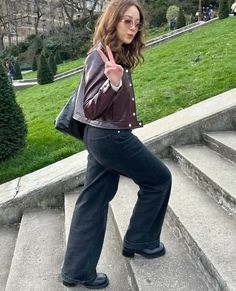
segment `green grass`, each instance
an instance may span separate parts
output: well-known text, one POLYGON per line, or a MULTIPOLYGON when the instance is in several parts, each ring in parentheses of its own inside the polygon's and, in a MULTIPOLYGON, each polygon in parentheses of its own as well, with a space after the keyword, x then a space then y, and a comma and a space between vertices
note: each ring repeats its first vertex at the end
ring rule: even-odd
MULTIPOLYGON (((57 65, 58 68, 57 73, 62 73, 75 68, 79 66, 83 65, 84 59, 85 58, 81 58, 74 60, 65 62, 62 64, 57 65)), ((148 30, 147 34, 145 39, 148 40, 161 35, 167 32, 168 32, 168 26, 169 25, 158 28, 153 28, 148 30)), ((37 72, 29 72, 23 74, 23 79, 28 79, 37 78, 37 72)))
MULTIPOLYGON (((71 61, 65 62, 62 64, 57 65, 58 68, 57 73, 62 73, 77 67, 83 65, 84 59, 85 58, 81 58, 71 61)), ((28 79, 37 78, 37 72, 30 72, 23 74, 23 79, 28 79)))
MULTIPOLYGON (((236 87, 236 67, 235 50, 236 44, 235 31, 236 17, 231 17, 222 21, 217 21, 158 46, 144 51, 145 63, 134 70, 133 78, 137 101, 137 110, 139 119, 147 123, 155 120, 225 91, 236 87), (196 55, 200 55, 200 62, 191 61, 196 55)), ((0 164, 0 183, 7 181, 35 170, 78 152, 84 148, 81 142, 75 140, 56 131, 53 126, 53 120, 79 81, 81 75, 77 75, 48 85, 39 86, 39 85, 17 92, 17 100, 22 107, 25 114, 28 127, 27 145, 13 158, 0 164)))
POLYGON ((161 26, 163 27, 158 27, 149 29, 145 38, 146 41, 164 34, 169 32, 169 25, 167 24, 165 25, 161 26))

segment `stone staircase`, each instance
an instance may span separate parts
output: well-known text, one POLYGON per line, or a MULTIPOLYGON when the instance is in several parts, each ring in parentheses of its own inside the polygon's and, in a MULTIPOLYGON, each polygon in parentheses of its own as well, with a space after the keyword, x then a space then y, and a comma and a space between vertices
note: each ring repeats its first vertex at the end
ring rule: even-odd
MULTIPOLYGON (((165 257, 149 260, 137 255, 132 259, 125 258, 121 255, 122 241, 136 199, 137 185, 125 177, 121 177, 117 194, 111 203, 104 247, 98 267, 98 271, 106 272, 111 280, 107 291, 126 291, 133 290, 158 291, 236 290, 236 162, 236 88, 157 121, 135 132, 143 142, 167 164, 173 176, 173 185, 168 209, 162 233, 162 238, 167 250, 165 257)), ((21 178, 0 185, 0 291, 53 291, 68 290, 61 283, 60 272, 74 204, 82 188, 86 163, 86 151, 21 178)), ((69 290, 88 290, 80 286, 69 290)))

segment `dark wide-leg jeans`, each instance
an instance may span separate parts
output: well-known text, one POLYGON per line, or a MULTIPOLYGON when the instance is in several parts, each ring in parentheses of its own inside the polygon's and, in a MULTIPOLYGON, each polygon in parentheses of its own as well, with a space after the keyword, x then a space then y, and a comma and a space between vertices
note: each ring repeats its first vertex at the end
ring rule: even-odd
POLYGON ((171 186, 171 174, 165 165, 147 149, 145 145, 133 134, 131 130, 115 130, 98 128, 87 125, 85 128, 84 141, 89 154, 88 161, 86 178, 84 188, 76 203, 72 219, 64 262, 62 269, 62 278, 67 281, 73 283, 79 282, 84 283, 95 279, 97 275, 96 268, 101 252, 105 234, 109 201, 111 201, 117 191, 120 174, 126 176, 132 179, 139 187, 138 196, 123 243, 126 248, 138 250, 139 249, 158 247, 160 242, 160 234, 169 198, 171 186))

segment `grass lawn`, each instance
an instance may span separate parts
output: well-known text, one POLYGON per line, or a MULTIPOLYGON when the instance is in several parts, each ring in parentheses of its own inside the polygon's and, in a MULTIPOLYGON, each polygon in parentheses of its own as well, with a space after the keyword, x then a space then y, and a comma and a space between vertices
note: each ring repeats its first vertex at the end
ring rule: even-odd
MULTIPOLYGON (((231 17, 222 21, 216 21, 190 33, 181 36, 144 52, 145 62, 142 66, 137 67, 133 74, 133 78, 137 101, 137 111, 139 119, 148 123, 181 109, 230 89, 236 87, 236 65, 235 52, 236 42, 235 33, 236 17, 231 17), (193 58, 197 55, 201 56, 199 62, 194 62, 193 58)), ((0 163, 0 183, 2 183, 35 170, 64 158, 83 149, 82 143, 64 135, 56 131, 53 126, 53 121, 59 111, 79 82, 80 74, 48 85, 39 86, 39 85, 17 92, 17 101, 22 107, 25 114, 28 127, 27 145, 14 158, 0 163)))
MULTIPOLYGON (((57 65, 58 69, 57 73, 62 73, 80 66, 83 65, 84 59, 85 58, 82 58, 71 61, 63 62, 65 63, 61 64, 57 65)), ((154 38, 168 32, 168 25, 165 25, 165 26, 158 28, 153 28, 149 30, 148 30, 147 34, 146 39, 147 40, 154 38)), ((23 79, 28 79, 37 78, 37 72, 29 72, 23 74, 23 79)))
POLYGON ((148 30, 146 37, 145 36, 146 41, 164 34, 169 32, 169 25, 167 24, 160 27, 152 28, 148 30))
MULTIPOLYGON (((84 58, 81 58, 76 60, 65 62, 62 64, 57 65, 58 68, 57 73, 62 73, 72 69, 80 66, 83 65, 84 61, 84 58)), ((28 79, 37 78, 37 72, 30 72, 23 74, 23 79, 28 79)))

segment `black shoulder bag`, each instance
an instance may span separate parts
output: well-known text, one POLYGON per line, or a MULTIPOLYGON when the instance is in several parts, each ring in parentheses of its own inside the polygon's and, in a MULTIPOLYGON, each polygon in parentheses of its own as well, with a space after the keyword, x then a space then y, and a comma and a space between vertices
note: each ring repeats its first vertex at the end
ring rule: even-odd
POLYGON ((69 99, 58 115, 54 121, 54 127, 65 134, 68 134, 78 139, 82 140, 84 131, 85 124, 73 119, 73 115, 78 91, 78 89, 73 92, 73 93, 69 98, 69 99))

